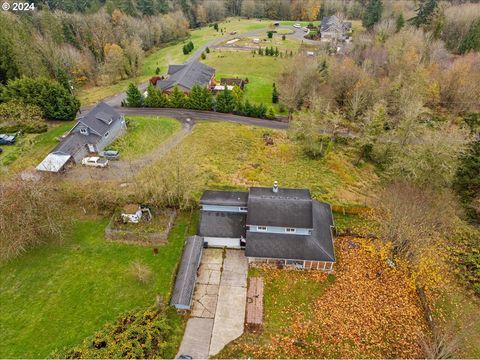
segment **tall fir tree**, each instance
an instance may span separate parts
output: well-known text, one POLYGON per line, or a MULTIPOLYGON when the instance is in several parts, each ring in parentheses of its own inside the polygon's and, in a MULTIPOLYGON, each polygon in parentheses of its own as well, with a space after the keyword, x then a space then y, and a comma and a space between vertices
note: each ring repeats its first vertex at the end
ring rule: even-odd
POLYGON ((140 91, 137 86, 133 83, 130 83, 126 92, 126 102, 127 106, 132 107, 141 107, 143 104, 143 100, 142 95, 140 91))
POLYGON ((403 28, 405 24, 405 20, 403 14, 404 13, 399 13, 396 18, 395 20, 396 26, 396 32, 398 32, 403 28))
POLYGON ((150 84, 147 89, 147 95, 145 99, 144 100, 144 104, 146 107, 159 108, 166 107, 168 104, 168 100, 166 96, 161 90, 150 84))
POLYGON ((373 26, 381 20, 381 18, 383 10, 383 4, 381 0, 369 0, 367 6, 364 16, 362 20, 362 23, 365 28, 369 30, 373 28, 373 26))
POLYGON ((175 86, 174 89, 169 97, 169 105, 173 108, 181 108, 185 107, 186 103, 186 99, 184 94, 182 93, 178 87, 179 86, 175 86))
POLYGON ((235 99, 230 90, 228 90, 226 86, 225 89, 218 94, 216 100, 216 109, 218 112, 229 113, 233 112, 235 109, 236 104, 235 99))

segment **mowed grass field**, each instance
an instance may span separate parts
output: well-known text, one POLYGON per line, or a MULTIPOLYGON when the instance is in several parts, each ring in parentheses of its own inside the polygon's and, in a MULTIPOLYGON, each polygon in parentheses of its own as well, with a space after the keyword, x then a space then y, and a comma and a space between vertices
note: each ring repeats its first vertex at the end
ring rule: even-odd
POLYGON ((254 103, 263 103, 268 107, 273 107, 278 109, 278 105, 272 103, 272 95, 273 83, 277 81, 279 75, 283 70, 288 61, 292 61, 292 57, 285 58, 255 55, 248 51, 215 50, 209 54, 203 62, 208 65, 216 68, 216 79, 220 80, 223 77, 238 77, 243 79, 248 78, 249 82, 246 86, 245 94, 245 98, 254 103))
POLYGON ((151 152, 172 135, 181 129, 181 124, 176 119, 151 116, 128 116, 126 119, 128 125, 126 134, 119 138, 108 147, 120 151, 121 158, 129 160, 140 157, 151 152))
MULTIPOLYGON (((161 161, 162 167, 166 164, 175 164, 175 159, 182 158, 182 154, 189 154, 189 161, 193 164, 192 175, 200 185, 199 194, 204 188, 215 189, 245 189, 250 186, 271 186, 276 179, 281 187, 292 187, 309 188, 315 198, 335 204, 364 204, 369 195, 367 189, 372 187, 377 179, 372 167, 366 166, 361 169, 354 167, 345 145, 340 145, 332 150, 324 159, 313 160, 304 155, 298 144, 290 140, 285 130, 272 130, 232 123, 198 122, 191 133, 161 161), (273 137, 274 145, 265 145, 263 137, 267 133, 273 137)), ((149 168, 138 176, 148 176, 149 168)))
MULTIPOLYGON (((0 291, 2 295, 0 299, 0 358, 45 358, 53 351, 78 344, 86 337, 91 335, 106 323, 113 321, 126 311, 152 305, 155 301, 156 294, 162 294, 167 300, 171 289, 175 271, 182 250, 185 234, 196 232, 196 224, 190 224, 190 214, 181 212, 170 234, 168 244, 159 247, 158 255, 154 255, 151 247, 145 247, 107 243, 104 239, 104 229, 109 220, 102 218, 75 221, 69 237, 63 244, 41 246, 14 260, 0 265, 0 291), (152 282, 145 284, 140 284, 131 273, 130 268, 133 261, 138 261, 150 267, 153 273, 152 282)), ((179 321, 179 326, 183 326, 183 322, 179 321)))
MULTIPOLYGON (((170 64, 180 64, 184 62, 199 48, 203 46, 212 40, 222 37, 221 31, 217 31, 212 27, 206 26, 195 30, 192 30, 189 37, 183 41, 168 44, 164 47, 149 53, 144 60, 142 74, 138 78, 123 80, 115 84, 107 86, 98 86, 86 87, 78 91, 78 96, 83 106, 92 104, 100 100, 124 91, 130 82, 138 83, 143 82, 155 75, 156 67, 160 68, 160 74, 164 74, 170 64), (183 54, 182 48, 189 41, 193 41, 195 48, 188 56, 183 54)), ((219 28, 226 28, 225 34, 227 37, 230 32, 235 31, 239 33, 265 28, 271 25, 271 21, 255 19, 249 19, 229 18, 219 24, 219 28)))

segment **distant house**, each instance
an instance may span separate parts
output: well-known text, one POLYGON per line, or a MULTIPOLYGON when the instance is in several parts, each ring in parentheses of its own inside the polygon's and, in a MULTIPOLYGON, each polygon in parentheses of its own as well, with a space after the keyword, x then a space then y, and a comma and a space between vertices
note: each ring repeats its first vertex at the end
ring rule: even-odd
POLYGON ((245 80, 238 78, 221 78, 220 80, 220 84, 223 85, 232 86, 236 85, 237 86, 241 89, 243 90, 245 86, 245 80))
POLYGON ((318 269, 332 272, 335 259, 333 240, 333 217, 331 207, 328 203, 319 202, 311 198, 310 190, 304 189, 293 189, 281 188, 275 183, 273 188, 253 187, 247 192, 219 191, 205 191, 200 201, 201 209, 201 215, 198 234, 208 246, 220 247, 241 248, 245 247, 245 253, 251 263, 262 262, 273 263, 307 269, 318 269))
POLYGON ((189 93, 194 85, 199 85, 203 87, 211 87, 214 83, 215 69, 197 61, 193 61, 180 65, 170 65, 165 79, 156 81, 156 86, 164 92, 168 93, 172 92, 175 86, 178 86, 179 90, 185 93, 189 93))
POLYGON ((319 30, 321 37, 321 41, 330 42, 345 41, 352 29, 352 23, 347 21, 343 21, 334 15, 332 16, 327 16, 323 17, 320 25, 319 30))
POLYGON ((107 104, 102 102, 96 106, 86 114, 77 118, 77 122, 67 135, 37 167, 38 171, 58 172, 64 169, 65 165, 69 162, 80 163, 83 158, 88 155, 94 153, 98 153, 111 143, 122 133, 125 128, 125 121, 124 116, 120 114, 107 104))

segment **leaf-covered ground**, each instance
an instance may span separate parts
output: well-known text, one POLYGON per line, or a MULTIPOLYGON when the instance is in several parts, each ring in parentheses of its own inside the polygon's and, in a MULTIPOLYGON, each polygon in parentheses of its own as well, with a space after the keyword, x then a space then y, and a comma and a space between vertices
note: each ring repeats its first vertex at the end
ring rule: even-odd
POLYGON ((285 358, 418 358, 424 356, 418 338, 427 330, 420 305, 415 292, 408 282, 408 272, 399 264, 395 270, 388 267, 382 257, 369 242, 357 239, 339 238, 336 245, 337 255, 340 259, 336 266, 334 278, 317 272, 305 272, 278 270, 261 270, 265 285, 265 318, 264 331, 260 334, 246 334, 226 348, 219 357, 285 358), (277 281, 279 276, 284 277, 282 282, 277 281), (305 286, 297 286, 300 282, 304 282, 305 286))

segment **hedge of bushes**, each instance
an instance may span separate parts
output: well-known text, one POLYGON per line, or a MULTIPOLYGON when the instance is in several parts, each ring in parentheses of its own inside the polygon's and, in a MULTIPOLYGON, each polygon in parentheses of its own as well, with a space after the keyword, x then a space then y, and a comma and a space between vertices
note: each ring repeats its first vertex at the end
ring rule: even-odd
POLYGON ((0 133, 11 133, 20 131, 26 133, 39 133, 47 131, 48 126, 42 116, 42 112, 39 107, 34 105, 24 104, 18 101, 10 101, 5 103, 0 103, 0 133))
POLYGON ((268 119, 274 119, 275 115, 272 108, 268 109, 264 104, 253 104, 248 101, 243 99, 243 92, 239 87, 234 86, 233 90, 226 89, 214 96, 209 89, 198 85, 194 85, 190 93, 186 95, 175 87, 171 94, 167 95, 153 85, 149 85, 145 98, 134 84, 130 84, 127 93, 127 98, 124 105, 131 107, 174 108, 185 108, 199 110, 215 111, 225 113, 231 113, 244 116, 268 119))

